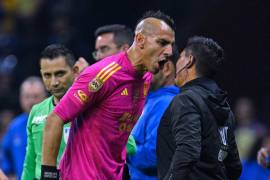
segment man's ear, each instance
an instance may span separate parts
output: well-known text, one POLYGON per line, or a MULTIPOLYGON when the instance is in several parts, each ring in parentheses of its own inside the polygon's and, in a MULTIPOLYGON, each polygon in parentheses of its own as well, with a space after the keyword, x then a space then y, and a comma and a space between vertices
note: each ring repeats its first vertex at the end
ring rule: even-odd
POLYGON ((175 68, 173 62, 169 61, 165 63, 163 69, 162 69, 164 76, 169 76, 173 73, 175 72, 175 68))
POLYGON ((85 69, 85 68, 89 66, 88 62, 82 57, 80 57, 76 62, 73 67, 72 70, 76 77, 77 76, 85 69))
POLYGON ((145 40, 145 36, 141 33, 137 33, 135 36, 135 41, 137 45, 140 49, 144 49, 145 40))
POLYGON ((187 68, 191 68, 194 64, 195 63, 195 59, 193 55, 189 55, 188 60, 188 62, 186 66, 187 68))
POLYGON ((72 69, 72 71, 75 75, 76 76, 80 75, 79 74, 79 67, 75 64, 72 69))

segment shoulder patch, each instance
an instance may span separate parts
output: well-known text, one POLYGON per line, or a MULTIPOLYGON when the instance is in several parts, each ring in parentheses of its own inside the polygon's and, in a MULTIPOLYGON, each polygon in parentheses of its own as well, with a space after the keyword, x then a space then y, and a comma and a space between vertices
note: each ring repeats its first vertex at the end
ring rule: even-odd
POLYGON ((96 77, 92 80, 91 80, 88 86, 88 90, 91 92, 96 92, 103 86, 103 82, 100 78, 96 77))
POLYGON ((108 80, 112 75, 122 68, 120 65, 115 62, 113 62, 111 63, 102 69, 101 70, 94 79, 91 80, 89 84, 88 88, 90 92, 96 92, 103 86, 104 82, 108 80))

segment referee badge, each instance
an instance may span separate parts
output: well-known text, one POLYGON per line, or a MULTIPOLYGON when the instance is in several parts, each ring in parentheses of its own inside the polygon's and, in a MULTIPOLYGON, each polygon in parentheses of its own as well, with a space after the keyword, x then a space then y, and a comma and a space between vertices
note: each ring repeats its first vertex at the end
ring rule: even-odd
POLYGON ((103 85, 103 81, 98 77, 96 77, 89 83, 88 88, 90 92, 97 92, 103 85))

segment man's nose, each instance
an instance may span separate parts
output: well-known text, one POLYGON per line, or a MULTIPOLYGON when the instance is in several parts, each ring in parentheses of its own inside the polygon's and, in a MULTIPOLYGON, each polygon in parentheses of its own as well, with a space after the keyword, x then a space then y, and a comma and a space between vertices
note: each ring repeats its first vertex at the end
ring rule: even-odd
POLYGON ((98 61, 106 57, 106 52, 102 52, 99 50, 98 49, 96 56, 96 61, 98 61))
POLYGON ((54 75, 52 78, 52 85, 54 86, 58 86, 59 84, 59 82, 58 77, 57 79, 54 75))
POLYGON ((170 44, 168 44, 165 49, 164 52, 164 54, 169 56, 172 55, 172 45, 170 44))

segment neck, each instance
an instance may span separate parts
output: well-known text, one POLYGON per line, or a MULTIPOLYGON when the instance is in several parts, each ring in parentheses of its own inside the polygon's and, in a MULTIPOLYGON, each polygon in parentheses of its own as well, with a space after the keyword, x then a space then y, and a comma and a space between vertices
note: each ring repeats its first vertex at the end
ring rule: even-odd
POLYGON ((144 74, 147 70, 145 66, 143 64, 143 57, 141 53, 140 54, 138 50, 133 44, 127 51, 127 55, 129 60, 130 60, 132 65, 136 70, 139 74, 144 74))
POLYGON ((164 85, 165 86, 170 86, 175 85, 175 79, 174 75, 170 77, 169 77, 164 85))
POLYGON ((195 79, 199 78, 199 77, 195 71, 191 70, 187 72, 189 73, 188 74, 187 77, 184 82, 183 85, 184 85, 189 82, 195 79))
POLYGON ((54 105, 58 105, 57 104, 60 100, 60 99, 54 96, 53 97, 53 101, 54 105))

